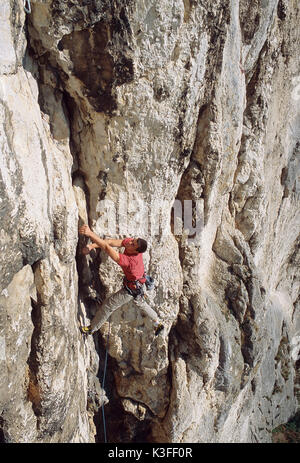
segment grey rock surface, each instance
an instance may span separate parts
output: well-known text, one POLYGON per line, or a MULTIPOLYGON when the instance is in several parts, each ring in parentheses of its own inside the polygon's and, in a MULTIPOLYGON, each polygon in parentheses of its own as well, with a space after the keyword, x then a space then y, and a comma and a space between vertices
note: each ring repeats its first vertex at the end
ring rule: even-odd
POLYGON ((299 233, 300 59, 299 4, 293 0, 244 1, 144 0, 131 1, 97 0, 85 1, 31 0, 31 13, 26 15, 22 0, 9 0, 0 5, 0 31, 6 46, 0 50, 0 359, 0 428, 3 442, 88 442, 103 441, 99 408, 105 404, 109 440, 115 442, 271 442, 271 429, 288 420, 298 409, 300 332, 299 301, 299 233), (81 251, 87 239, 78 236, 78 226, 86 222, 102 237, 142 236, 150 243, 144 259, 147 272, 155 278, 156 289, 148 294, 150 302, 165 325, 164 333, 155 338, 151 321, 129 304, 115 312, 94 337, 83 338, 79 330, 80 323, 88 323, 102 299, 121 287, 122 271, 99 250, 83 257, 81 251), (102 384, 106 348, 109 355, 106 382, 102 384), (183 213, 193 206, 189 221, 183 213))

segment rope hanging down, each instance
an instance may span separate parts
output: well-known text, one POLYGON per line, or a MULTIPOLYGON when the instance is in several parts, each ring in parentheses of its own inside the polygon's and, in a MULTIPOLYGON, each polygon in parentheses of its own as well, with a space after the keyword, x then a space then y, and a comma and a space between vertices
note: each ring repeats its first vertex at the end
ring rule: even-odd
POLYGON ((30 0, 25 0, 23 1, 24 7, 24 9, 26 13, 30 14, 31 12, 31 7, 30 0))
MULTIPOLYGON (((108 352, 109 344, 110 326, 110 317, 109 319, 109 325, 107 337, 106 346, 106 350, 105 359, 103 377, 102 384, 102 388, 104 391, 106 373, 107 365, 108 352)), ((104 402, 102 405, 102 416, 103 420, 104 436, 104 440, 106 444, 107 442, 106 427, 104 409, 104 402)))

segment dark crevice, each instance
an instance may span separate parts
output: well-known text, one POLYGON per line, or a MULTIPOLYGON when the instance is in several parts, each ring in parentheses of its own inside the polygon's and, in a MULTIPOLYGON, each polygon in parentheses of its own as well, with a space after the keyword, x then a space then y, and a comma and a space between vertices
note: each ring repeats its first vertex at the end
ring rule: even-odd
POLYGON ((4 427, 4 421, 2 417, 0 417, 0 443, 5 443, 6 441, 4 427))
MULTIPOLYGON (((27 361, 28 369, 29 381, 27 389, 27 398, 32 404, 32 408, 34 413, 37 418, 39 418, 41 414, 41 410, 40 405, 41 400, 39 387, 38 380, 38 374, 39 364, 37 359, 38 353, 38 343, 41 331, 41 308, 39 303, 31 297, 31 305, 32 309, 31 313, 31 317, 34 328, 31 339, 31 348, 29 356, 27 361)), ((38 428, 38 422, 37 425, 38 428)))

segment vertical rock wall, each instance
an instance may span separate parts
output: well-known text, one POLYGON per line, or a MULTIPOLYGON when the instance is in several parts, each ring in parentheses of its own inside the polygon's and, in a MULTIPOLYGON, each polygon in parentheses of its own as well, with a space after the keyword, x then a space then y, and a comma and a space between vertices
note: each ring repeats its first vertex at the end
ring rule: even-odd
POLYGON ((299 311, 299 88, 299 7, 296 1, 272 0, 251 2, 174 0, 170 1, 58 0, 31 0, 32 12, 25 17, 22 0, 9 0, 0 7, 1 29, 6 45, 0 52, 1 157, 0 162, 1 265, 0 282, 0 360, 2 369, 0 422, 3 440, 13 442, 84 442, 102 440, 99 418, 99 406, 105 402, 109 441, 222 442, 270 442, 272 429, 289 418, 298 409, 296 373, 300 340, 299 311), (107 381, 103 391, 101 383, 109 323, 105 324, 94 338, 82 339, 77 325, 90 319, 100 301, 121 286, 121 271, 101 253, 85 257, 80 254, 84 239, 78 240, 78 224, 87 221, 100 236, 106 236, 104 202, 112 206, 107 220, 116 220, 115 236, 140 235, 150 242, 145 258, 147 270, 156 279, 156 290, 148 296, 167 329, 155 339, 151 322, 129 304, 111 316, 107 381), (187 239, 187 232, 177 233, 171 207, 188 200, 199 206, 202 227, 195 240, 187 239), (161 208, 163 227, 155 234, 148 217, 161 208), (127 230, 119 225, 127 217, 127 230))

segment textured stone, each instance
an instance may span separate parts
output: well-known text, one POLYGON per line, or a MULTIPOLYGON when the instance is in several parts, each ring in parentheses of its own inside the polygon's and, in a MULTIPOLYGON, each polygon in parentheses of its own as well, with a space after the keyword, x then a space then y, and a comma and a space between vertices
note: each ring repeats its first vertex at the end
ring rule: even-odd
POLYGON ((271 442, 271 429, 288 420, 297 409, 297 367, 299 363, 299 209, 299 101, 297 87, 299 73, 299 6, 296 1, 274 0, 248 2, 175 0, 171 2, 95 0, 89 1, 31 0, 32 12, 25 17, 22 0, 11 1, 0 6, 0 30, 7 46, 0 51, 0 218, 0 321, 1 403, 0 418, 3 440, 11 442, 84 442, 103 441, 98 408, 105 403, 109 440, 116 442, 147 441, 166 442, 271 442), (151 321, 129 304, 117 310, 94 337, 83 338, 77 326, 89 322, 101 300, 121 287, 122 271, 99 250, 86 257, 80 253, 87 239, 78 237, 78 224, 87 223, 102 237, 142 236, 150 243, 144 258, 147 272, 155 278, 156 289, 148 294, 150 302, 165 324, 165 331, 155 339, 151 321), (194 201, 193 221, 177 234, 180 218, 171 211, 186 201, 194 201), (151 220, 161 213, 161 231, 151 228, 151 220), (106 217, 118 226, 111 234, 105 227, 106 217), (106 383, 102 385, 106 348, 108 352, 106 383), (107 217, 103 208, 103 199, 111 206, 107 217), (119 219, 126 219, 128 227, 121 227, 119 219))

